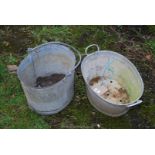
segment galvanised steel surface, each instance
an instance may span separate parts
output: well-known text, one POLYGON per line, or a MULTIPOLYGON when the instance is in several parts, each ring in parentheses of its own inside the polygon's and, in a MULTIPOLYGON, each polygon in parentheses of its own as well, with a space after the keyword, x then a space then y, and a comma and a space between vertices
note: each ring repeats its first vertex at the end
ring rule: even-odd
POLYGON ((57 113, 66 107, 71 101, 74 94, 74 73, 76 68, 77 68, 81 61, 81 56, 79 52, 73 47, 64 43, 58 42, 48 42, 50 43, 43 44, 32 49, 29 49, 29 54, 20 64, 17 73, 23 89, 26 96, 29 107, 38 113, 44 115, 48 115, 57 113), (46 87, 42 88, 36 88, 35 86, 35 82, 37 77, 49 75, 53 74, 55 73, 61 73, 65 74, 65 76, 62 80, 51 86, 46 87), (76 63, 77 59, 76 56, 78 56, 78 62, 76 63))
POLYGON ((107 115, 114 117, 120 116, 124 114, 132 107, 141 103, 143 101, 139 100, 143 93, 144 89, 144 84, 142 79, 138 71, 134 65, 125 57, 122 55, 112 51, 103 50, 99 50, 99 49, 98 45, 94 44, 89 46, 88 46, 85 51, 87 56, 83 59, 81 66, 81 69, 83 77, 85 81, 87 93, 88 98, 91 104, 99 111, 107 115), (92 78, 96 77, 97 76, 104 76, 110 78, 108 79, 113 79, 117 81, 123 85, 123 86, 127 91, 129 95, 130 101, 131 102, 126 104, 120 103, 118 104, 110 102, 100 96, 90 87, 89 82, 92 78), (93 46, 96 46, 98 50, 93 53, 89 54, 87 53, 88 49, 93 46))

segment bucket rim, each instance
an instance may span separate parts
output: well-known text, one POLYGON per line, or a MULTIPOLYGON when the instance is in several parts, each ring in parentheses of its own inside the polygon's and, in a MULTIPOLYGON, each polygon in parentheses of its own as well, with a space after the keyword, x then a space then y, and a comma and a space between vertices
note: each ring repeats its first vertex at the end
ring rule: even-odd
POLYGON ((99 50, 101 51, 96 51, 93 53, 88 54, 86 57, 85 56, 81 63, 81 69, 82 75, 87 87, 94 93, 96 97, 106 101, 107 103, 118 106, 127 106, 125 107, 131 106, 141 98, 144 92, 144 83, 141 76, 136 67, 130 60, 123 55, 119 53, 109 50, 99 50), (116 104, 112 102, 110 102, 103 98, 93 91, 93 90, 88 83, 88 82, 85 78, 83 74, 83 66, 86 60, 89 59, 90 56, 95 55, 99 53, 108 53, 106 52, 114 54, 121 57, 127 61, 132 67, 137 74, 139 78, 140 82, 142 88, 141 93, 135 100, 129 103, 125 104, 120 103, 116 104))
POLYGON ((71 50, 75 57, 75 55, 73 51, 77 52, 77 53, 79 57, 79 60, 76 65, 76 62, 73 68, 72 68, 70 72, 74 71, 79 65, 81 62, 81 55, 79 51, 77 49, 70 45, 69 44, 57 41, 52 41, 50 42, 44 43, 37 46, 33 48, 29 51, 30 54, 35 52, 35 50, 44 46, 51 44, 58 44, 64 46, 65 46, 72 49, 73 50, 71 50))
POLYGON ((29 54, 21 61, 17 70, 17 75, 19 80, 23 83, 25 87, 30 88, 36 90, 50 89, 52 87, 56 86, 61 83, 63 82, 74 73, 75 69, 80 65, 81 61, 81 55, 79 51, 77 49, 70 45, 62 42, 57 41, 55 42, 51 41, 53 42, 49 42, 41 44, 33 48, 30 48, 29 52, 28 52, 29 54), (71 51, 74 55, 75 57, 75 53, 73 51, 77 52, 79 59, 77 63, 76 62, 77 60, 75 59, 75 63, 73 68, 66 74, 65 73, 65 77, 61 80, 54 84, 53 85, 41 88, 36 88, 36 87, 25 84, 25 82, 20 78, 19 73, 19 69, 21 64, 24 63, 25 60, 30 56, 31 56, 31 54, 35 53, 35 50, 44 46, 48 45, 51 44, 57 44, 67 47, 71 49, 71 51))

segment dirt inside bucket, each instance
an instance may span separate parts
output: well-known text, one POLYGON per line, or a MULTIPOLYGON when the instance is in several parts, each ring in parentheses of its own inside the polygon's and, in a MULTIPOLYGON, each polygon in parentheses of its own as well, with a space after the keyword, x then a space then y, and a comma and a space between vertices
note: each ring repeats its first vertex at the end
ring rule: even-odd
POLYGON ((93 78, 89 81, 89 84, 94 91, 100 96, 104 99, 108 100, 110 102, 117 104, 122 103, 120 104, 125 104, 130 102, 128 93, 127 93, 126 89, 122 87, 122 86, 118 81, 109 79, 104 77, 103 75, 103 77, 99 76, 97 76, 93 78))
POLYGON ((39 77, 36 79, 36 83, 35 87, 40 88, 47 87, 52 85, 58 82, 64 78, 65 76, 65 74, 59 74, 55 73, 57 74, 52 74, 49 76, 39 77))

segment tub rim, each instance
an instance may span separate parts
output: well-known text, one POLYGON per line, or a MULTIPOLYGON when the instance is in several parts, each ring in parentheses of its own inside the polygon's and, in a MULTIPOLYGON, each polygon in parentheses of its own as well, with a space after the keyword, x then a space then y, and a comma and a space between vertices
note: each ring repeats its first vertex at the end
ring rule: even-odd
POLYGON ((128 107, 131 106, 137 102, 142 96, 144 92, 144 83, 141 76, 136 67, 130 60, 121 54, 118 53, 110 50, 98 50, 100 51, 96 51, 93 53, 87 54, 86 57, 85 56, 81 63, 81 69, 82 75, 87 87, 88 87, 88 90, 91 90, 93 92, 94 92, 94 93, 96 97, 101 99, 105 101, 110 104, 118 106, 124 106, 128 107), (95 55, 101 53, 105 53, 103 52, 110 53, 111 53, 123 58, 125 60, 131 65, 133 69, 137 74, 139 78, 141 86, 142 90, 141 88, 141 92, 139 96, 140 97, 138 97, 134 100, 131 102, 126 104, 118 103, 116 104, 112 102, 110 102, 105 99, 104 99, 96 93, 95 93, 88 83, 88 82, 84 76, 83 73, 83 68, 85 67, 83 67, 86 60, 93 55, 95 55))

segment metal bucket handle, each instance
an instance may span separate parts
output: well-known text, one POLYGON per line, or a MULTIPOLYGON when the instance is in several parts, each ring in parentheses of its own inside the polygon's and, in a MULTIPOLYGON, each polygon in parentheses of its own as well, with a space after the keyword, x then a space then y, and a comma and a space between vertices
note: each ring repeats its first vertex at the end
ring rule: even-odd
POLYGON ((137 105, 141 104, 143 101, 141 100, 137 100, 135 103, 127 105, 128 108, 130 108, 137 105))
MULTIPOLYGON (((50 44, 58 44, 66 46, 72 49, 74 50, 72 51, 74 51, 78 54, 79 60, 76 64, 71 70, 72 71, 69 71, 66 75, 66 76, 70 76, 74 70, 78 67, 81 62, 81 55, 79 51, 72 46, 65 43, 59 42, 47 42, 49 43, 42 44, 34 48, 28 48, 27 50, 29 54, 33 52, 33 50, 39 47, 40 47, 50 44)), ((38 52, 36 51, 35 51, 36 53, 38 52)))
POLYGON ((85 54, 88 55, 90 55, 88 53, 88 49, 94 46, 98 49, 97 50, 96 52, 100 50, 100 49, 98 44, 92 44, 88 46, 85 48, 85 54))

